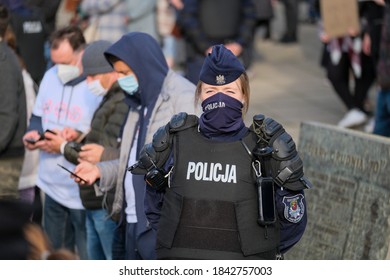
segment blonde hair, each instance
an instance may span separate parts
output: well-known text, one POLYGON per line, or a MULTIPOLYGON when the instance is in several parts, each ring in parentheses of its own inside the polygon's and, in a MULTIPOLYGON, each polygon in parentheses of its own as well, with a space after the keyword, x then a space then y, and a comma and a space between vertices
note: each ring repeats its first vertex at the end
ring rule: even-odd
POLYGON ((29 250, 28 254, 27 259, 32 260, 74 260, 78 259, 77 255, 67 249, 62 249, 54 250, 51 245, 47 236, 40 226, 33 223, 29 223, 24 227, 24 231, 25 237, 30 246, 29 245, 29 250))
MULTIPOLYGON (((242 73, 238 79, 239 79, 241 87, 241 90, 243 94, 244 100, 243 107, 242 111, 244 116, 247 112, 249 107, 250 95, 250 90, 249 79, 246 73, 247 72, 242 73)), ((195 106, 197 106, 198 105, 201 93, 203 82, 199 80, 196 87, 195 96, 195 106)))

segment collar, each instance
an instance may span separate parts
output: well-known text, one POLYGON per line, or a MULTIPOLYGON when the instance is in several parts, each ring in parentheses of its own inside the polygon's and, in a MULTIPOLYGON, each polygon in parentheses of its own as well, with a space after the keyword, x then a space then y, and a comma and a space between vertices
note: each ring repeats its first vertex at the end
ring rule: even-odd
POLYGON ((82 75, 66 83, 65 86, 74 86, 78 84, 86 79, 86 75, 82 74, 82 75))

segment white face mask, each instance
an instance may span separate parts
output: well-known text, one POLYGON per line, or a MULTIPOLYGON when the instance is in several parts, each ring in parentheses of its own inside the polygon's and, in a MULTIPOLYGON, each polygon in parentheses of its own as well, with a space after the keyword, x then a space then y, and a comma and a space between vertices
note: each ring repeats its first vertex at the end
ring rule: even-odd
POLYGON ((93 81, 88 83, 88 88, 91 92, 97 96, 105 96, 107 94, 108 90, 107 90, 101 85, 100 80, 93 80, 93 81))
POLYGON ((64 64, 58 64, 58 70, 57 74, 62 83, 65 84, 70 81, 80 76, 80 70, 77 66, 64 64))

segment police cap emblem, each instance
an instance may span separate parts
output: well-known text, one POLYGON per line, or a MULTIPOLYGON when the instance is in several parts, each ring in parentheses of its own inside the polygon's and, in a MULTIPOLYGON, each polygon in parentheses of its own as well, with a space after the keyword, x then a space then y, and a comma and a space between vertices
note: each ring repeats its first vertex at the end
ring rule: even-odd
POLYGON ((216 83, 217 85, 221 85, 226 83, 225 78, 225 76, 223 75, 217 75, 216 78, 216 83))

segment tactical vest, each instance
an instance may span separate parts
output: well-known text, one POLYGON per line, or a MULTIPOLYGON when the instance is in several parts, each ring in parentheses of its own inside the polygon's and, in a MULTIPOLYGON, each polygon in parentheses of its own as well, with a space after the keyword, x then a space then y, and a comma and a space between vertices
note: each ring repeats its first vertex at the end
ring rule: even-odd
MULTIPOLYGON (((278 220, 274 225, 265 227, 258 225, 258 200, 255 184, 254 172, 251 166, 252 159, 240 141, 234 142, 215 142, 205 138, 197 131, 197 127, 193 127, 176 133, 173 139, 174 167, 171 184, 166 191, 157 233, 157 254, 159 259, 275 259, 279 242, 279 225, 278 220)), ((250 133, 243 140, 248 147, 253 148, 255 144, 254 134, 250 133)))

